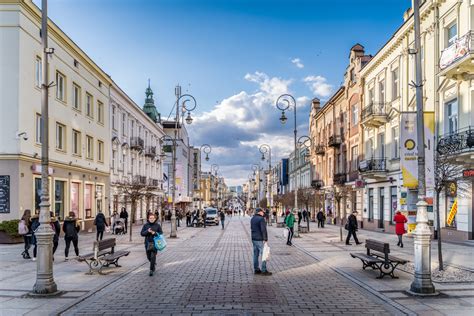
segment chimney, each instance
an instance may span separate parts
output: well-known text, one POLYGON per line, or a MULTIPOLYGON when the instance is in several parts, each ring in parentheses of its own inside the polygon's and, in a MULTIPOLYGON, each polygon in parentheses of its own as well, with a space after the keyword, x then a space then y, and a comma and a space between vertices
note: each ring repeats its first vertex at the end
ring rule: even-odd
POLYGON ((320 106, 320 101, 319 99, 315 97, 315 98, 312 99, 312 108, 316 110, 319 110, 320 106))

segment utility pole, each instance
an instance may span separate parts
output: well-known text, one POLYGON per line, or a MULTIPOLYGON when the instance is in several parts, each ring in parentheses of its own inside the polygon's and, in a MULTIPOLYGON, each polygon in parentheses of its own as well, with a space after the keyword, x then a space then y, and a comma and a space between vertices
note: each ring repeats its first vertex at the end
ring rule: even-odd
POLYGON ((173 174, 172 187, 172 202, 171 223, 171 227, 170 238, 177 238, 176 214, 175 197, 176 199, 176 174, 177 166, 176 168, 177 152, 177 145, 176 145, 178 138, 179 111, 180 109, 179 102, 181 95, 181 86, 177 85, 175 88, 176 102, 176 110, 175 125, 173 142, 172 165, 173 174))
POLYGON ((40 224, 35 234, 37 240, 38 250, 37 270, 36 279, 32 292, 38 295, 49 295, 57 293, 57 286, 54 280, 53 273, 53 255, 52 250, 54 233, 50 225, 50 211, 49 188, 49 118, 48 91, 49 87, 48 60, 48 55, 52 53, 52 49, 48 49, 48 28, 47 5, 47 0, 42 0, 42 8, 41 41, 43 53, 42 54, 42 81, 41 90, 42 94, 41 107, 41 164, 42 168, 41 173, 41 191, 40 214, 39 220, 40 224))
POLYGON ((426 195, 425 158, 424 127, 422 76, 421 51, 420 34, 420 23, 419 0, 413 0, 414 10, 414 15, 415 49, 414 47, 416 74, 414 85, 416 89, 417 127, 418 170, 418 200, 417 205, 416 228, 414 232, 414 258, 415 270, 414 279, 410 287, 410 292, 420 295, 431 295, 435 294, 435 289, 431 277, 431 231, 428 225, 427 204, 425 200, 426 195))

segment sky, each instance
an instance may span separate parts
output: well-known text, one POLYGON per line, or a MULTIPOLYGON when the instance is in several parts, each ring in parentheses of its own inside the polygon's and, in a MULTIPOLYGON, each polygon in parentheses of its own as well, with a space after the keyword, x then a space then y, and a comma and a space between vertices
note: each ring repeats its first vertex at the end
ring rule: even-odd
MULTIPOLYGON (((298 136, 307 135, 311 98, 318 97, 324 103, 342 83, 350 48, 357 43, 363 44, 368 54, 375 54, 403 22, 403 13, 411 4, 411 0, 135 0, 48 0, 48 16, 76 43, 139 105, 143 106, 148 79, 150 79, 157 107, 163 118, 168 118, 175 100, 174 87, 180 83, 183 93, 192 93, 198 104, 192 114, 194 121, 189 127, 190 143, 198 147, 206 143, 212 146, 209 163, 203 162, 202 171, 208 171, 211 164, 217 164, 228 185, 239 185, 247 180, 253 164, 268 164, 260 159, 259 146, 265 143, 272 147, 272 165, 289 154, 293 147, 293 125, 291 119, 283 126, 279 121, 280 112, 274 105, 279 95, 290 92, 297 101, 298 136)), ((286 115, 291 118, 294 112, 290 111, 286 115)), ((33 0, 39 6, 41 0, 33 0)))

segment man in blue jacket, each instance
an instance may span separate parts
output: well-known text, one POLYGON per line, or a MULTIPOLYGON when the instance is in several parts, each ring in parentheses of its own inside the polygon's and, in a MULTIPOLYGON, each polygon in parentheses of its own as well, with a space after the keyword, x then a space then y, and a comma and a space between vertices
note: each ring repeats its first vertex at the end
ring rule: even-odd
POLYGON ((261 208, 257 208, 256 213, 251 220, 251 236, 253 245, 254 259, 253 257, 254 265, 254 273, 268 276, 273 274, 267 270, 266 265, 266 261, 262 261, 262 269, 259 268, 259 255, 263 254, 263 250, 264 244, 268 243, 268 237, 265 219, 265 212, 261 208))

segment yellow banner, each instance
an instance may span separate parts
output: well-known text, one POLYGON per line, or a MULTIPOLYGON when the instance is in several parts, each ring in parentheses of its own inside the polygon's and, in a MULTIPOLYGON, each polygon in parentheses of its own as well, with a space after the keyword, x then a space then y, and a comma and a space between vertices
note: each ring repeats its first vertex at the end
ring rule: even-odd
POLYGON ((448 216, 447 220, 447 224, 449 227, 452 223, 457 212, 458 207, 457 204, 457 199, 455 199, 448 216))

